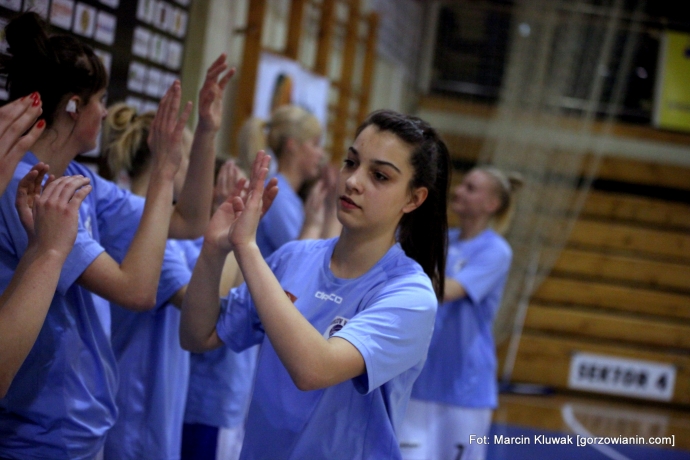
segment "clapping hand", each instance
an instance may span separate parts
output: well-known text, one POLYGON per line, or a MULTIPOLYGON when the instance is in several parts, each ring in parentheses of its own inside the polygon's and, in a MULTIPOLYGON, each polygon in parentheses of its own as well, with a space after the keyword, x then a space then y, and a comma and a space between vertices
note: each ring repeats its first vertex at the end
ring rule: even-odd
POLYGON ((220 127, 222 116, 222 99, 225 87, 236 71, 233 67, 224 74, 228 67, 225 54, 221 54, 208 69, 204 83, 199 94, 199 129, 211 131, 218 131, 220 127))
POLYGON ((264 184, 267 175, 270 158, 265 152, 259 151, 253 164, 250 181, 247 186, 247 179, 242 178, 238 180, 232 193, 220 206, 212 218, 205 236, 206 240, 224 252, 230 252, 238 246, 255 242, 256 236, 256 229, 260 218, 270 207, 278 192, 277 179, 273 178, 268 183, 264 184))
POLYGON ((56 179, 50 175, 45 187, 40 186, 48 170, 48 166, 40 162, 32 168, 19 184, 15 202, 20 218, 29 238, 29 246, 41 252, 53 250, 65 257, 69 254, 75 241, 78 227, 79 208, 84 199, 91 191, 90 179, 81 175, 71 176, 64 176, 56 179))
POLYGON ((175 81, 168 90, 160 102, 159 106, 150 128, 148 139, 148 143, 153 155, 154 172, 165 171, 172 178, 179 168, 184 155, 182 139, 184 127, 189 117, 192 107, 191 101, 186 103, 182 113, 178 116, 181 99, 181 89, 179 81, 175 81))

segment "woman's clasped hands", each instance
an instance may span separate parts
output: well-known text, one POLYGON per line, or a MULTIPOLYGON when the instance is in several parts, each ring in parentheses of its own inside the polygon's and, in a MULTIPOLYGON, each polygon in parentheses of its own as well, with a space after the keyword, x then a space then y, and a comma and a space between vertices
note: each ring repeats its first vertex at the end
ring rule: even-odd
POLYGON ((234 189, 227 199, 220 205, 211 220, 205 236, 205 240, 221 251, 227 253, 251 245, 256 245, 256 231, 260 218, 270 207, 278 192, 277 179, 273 178, 267 184, 265 181, 268 171, 270 156, 266 155, 264 151, 259 151, 253 164, 249 182, 244 178, 240 178, 236 183, 234 189))

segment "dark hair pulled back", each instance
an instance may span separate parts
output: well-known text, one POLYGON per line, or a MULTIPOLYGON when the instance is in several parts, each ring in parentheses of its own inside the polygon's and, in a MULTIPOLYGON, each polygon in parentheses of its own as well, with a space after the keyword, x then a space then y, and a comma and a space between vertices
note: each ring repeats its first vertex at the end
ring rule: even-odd
POLYGON ((78 95, 86 104, 92 95, 107 86, 107 74, 103 64, 91 47, 82 43, 75 37, 64 34, 48 35, 45 22, 36 12, 27 12, 18 16, 7 24, 5 31, 9 54, 0 55, 0 73, 7 75, 7 86, 11 101, 37 91, 41 96, 43 111, 42 115, 48 126, 52 125, 57 110, 66 96, 78 95))
POLYGON ((435 291, 439 299, 443 297, 446 256, 448 243, 447 198, 450 182, 451 166, 450 157, 446 144, 428 123, 419 118, 388 110, 379 110, 370 114, 357 130, 357 136, 368 126, 374 125, 381 131, 391 132, 404 142, 412 147, 410 158, 410 163, 414 171, 409 188, 427 187, 428 197, 418 208, 402 217, 398 229, 398 240, 407 255, 419 263, 432 282, 435 291))

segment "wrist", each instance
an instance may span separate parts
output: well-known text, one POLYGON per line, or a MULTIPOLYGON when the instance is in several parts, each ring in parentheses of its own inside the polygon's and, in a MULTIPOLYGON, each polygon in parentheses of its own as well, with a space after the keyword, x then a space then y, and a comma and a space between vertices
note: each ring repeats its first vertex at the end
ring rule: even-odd
POLYGON ((176 174, 179 169, 179 165, 172 164, 168 163, 154 163, 152 170, 151 178, 149 184, 150 185, 154 183, 159 184, 165 184, 172 183, 176 174))
POLYGON ((46 247, 42 248, 39 244, 33 244, 27 248, 24 257, 28 257, 30 262, 35 262, 39 260, 42 260, 48 263, 54 263, 55 265, 62 266, 66 260, 71 250, 71 246, 67 251, 52 247, 46 247))
POLYGON ((210 121, 206 121, 200 118, 195 131, 195 135, 207 135, 211 136, 216 134, 220 130, 220 126, 215 123, 210 121))
POLYGON ((219 244, 211 238, 204 236, 204 241, 202 245, 201 253, 207 257, 213 259, 220 260, 224 261, 229 253, 233 252, 233 248, 219 244))
POLYGON ((263 258, 263 257, 259 248, 255 240, 250 242, 241 244, 235 246, 233 251, 239 263, 244 259, 257 256, 263 258))

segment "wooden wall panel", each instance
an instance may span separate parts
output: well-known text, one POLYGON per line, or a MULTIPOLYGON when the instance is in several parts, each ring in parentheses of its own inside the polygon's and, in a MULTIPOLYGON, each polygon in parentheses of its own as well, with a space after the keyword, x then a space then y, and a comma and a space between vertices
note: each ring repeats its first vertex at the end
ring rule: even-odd
POLYGON ((598 307, 631 313, 637 313, 690 320, 690 295, 673 293, 655 290, 616 285, 608 283, 577 280, 550 276, 538 287, 531 300, 543 303, 598 307))
POLYGON ((527 334, 523 335, 519 348, 513 375, 514 381, 544 384, 558 388, 567 389, 570 361, 574 352, 585 352, 623 358, 646 360, 674 365, 677 371, 674 393, 672 402, 677 404, 690 405, 690 356, 686 353, 651 351, 643 348, 619 346, 588 341, 563 339, 543 334, 527 334))

